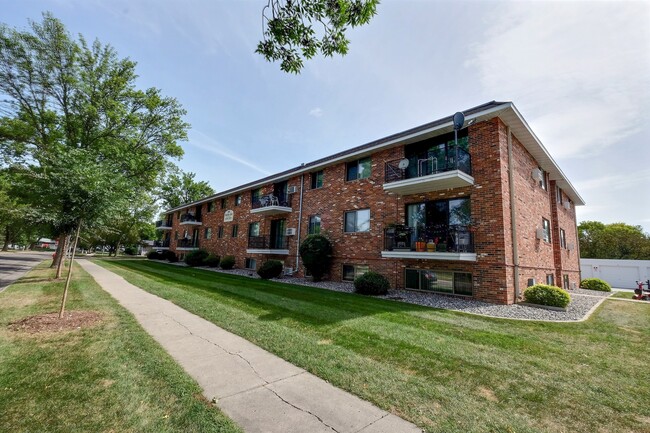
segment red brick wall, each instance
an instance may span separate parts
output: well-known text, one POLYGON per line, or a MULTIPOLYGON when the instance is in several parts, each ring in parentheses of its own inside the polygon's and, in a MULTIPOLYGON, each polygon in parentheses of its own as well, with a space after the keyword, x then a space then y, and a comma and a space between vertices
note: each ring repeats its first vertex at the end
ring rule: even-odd
MULTIPOLYGON (((346 162, 338 162, 324 168, 323 188, 310 189, 310 174, 304 174, 302 217, 300 235, 288 237, 289 255, 276 257, 259 254, 247 254, 248 223, 260 221, 260 235, 269 236, 271 220, 285 217, 287 228, 298 228, 301 175, 290 178, 287 185, 296 187, 297 191, 292 198, 292 212, 281 216, 266 217, 251 213, 251 190, 242 192, 242 204, 234 207, 234 195, 227 197, 227 209, 221 209, 218 198, 213 212, 207 213, 207 204, 203 204, 200 247, 221 256, 229 254, 236 256, 236 267, 243 267, 245 257, 255 258, 258 265, 271 258, 276 258, 295 269, 298 242, 307 236, 310 216, 319 214, 321 218, 321 232, 333 242, 334 256, 329 278, 335 281, 341 281, 343 264, 365 265, 386 276, 394 287, 404 287, 404 269, 408 268, 472 272, 474 297, 492 302, 515 303, 508 169, 507 128, 498 117, 469 126, 468 130, 474 186, 412 195, 401 196, 383 191, 385 162, 404 157, 404 146, 375 152, 371 157, 372 167, 370 178, 345 181, 346 162), (405 206, 411 203, 470 196, 474 240, 477 262, 381 258, 384 228, 391 224, 403 224, 405 220, 405 206), (363 233, 344 233, 344 212, 370 208, 371 231, 363 233), (234 210, 234 222, 223 223, 224 211, 234 210), (239 235, 235 238, 230 237, 233 224, 239 224, 239 235), (205 227, 212 227, 212 239, 203 239, 205 227), (224 238, 217 239, 218 226, 224 226, 224 238)), ((554 249, 557 226, 566 230, 567 241, 577 244, 574 209, 553 208, 554 186, 549 183, 549 190, 545 192, 531 176, 531 172, 538 165, 519 141, 513 136, 514 176, 520 268, 519 280, 522 290, 526 287, 526 279, 533 277, 544 283, 546 273, 571 274, 572 282, 578 269, 577 248, 572 251, 554 249), (552 222, 552 244, 536 239, 536 229, 541 227, 543 216, 552 222)), ((273 184, 262 187, 262 195, 272 193, 273 184)), ((181 229, 175 214, 172 234, 181 229)), ((296 275, 303 275, 301 264, 296 275)))

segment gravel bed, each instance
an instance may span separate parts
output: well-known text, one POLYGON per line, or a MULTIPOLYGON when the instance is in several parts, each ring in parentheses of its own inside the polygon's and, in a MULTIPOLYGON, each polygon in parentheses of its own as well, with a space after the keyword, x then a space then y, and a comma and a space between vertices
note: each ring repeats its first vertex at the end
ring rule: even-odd
MULTIPOLYGON (((552 321, 578 321, 584 319, 586 315, 593 307, 612 293, 582 289, 574 289, 569 291, 571 302, 565 312, 549 310, 521 305, 503 305, 487 303, 482 301, 438 294, 395 289, 391 289, 387 295, 377 297, 385 299, 430 307, 457 311, 488 316, 498 318, 505 318, 523 320, 552 321)), ((275 281, 314 287, 341 292, 352 293, 354 289, 352 282, 336 282, 328 281, 314 282, 309 279, 293 277, 282 277, 273 280, 275 281)), ((256 278, 260 278, 255 271, 243 269, 224 270, 220 269, 201 267, 201 269, 256 278)), ((176 263, 183 266, 186 264, 176 263)))

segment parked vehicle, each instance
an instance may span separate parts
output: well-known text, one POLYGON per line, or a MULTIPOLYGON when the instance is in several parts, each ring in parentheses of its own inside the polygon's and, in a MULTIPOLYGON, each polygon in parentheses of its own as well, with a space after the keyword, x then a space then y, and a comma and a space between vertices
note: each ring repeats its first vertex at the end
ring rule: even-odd
POLYGON ((637 281, 638 288, 634 290, 635 295, 634 295, 633 299, 650 301, 650 280, 648 280, 644 282, 642 281, 637 281), (645 284, 646 288, 643 288, 645 284))

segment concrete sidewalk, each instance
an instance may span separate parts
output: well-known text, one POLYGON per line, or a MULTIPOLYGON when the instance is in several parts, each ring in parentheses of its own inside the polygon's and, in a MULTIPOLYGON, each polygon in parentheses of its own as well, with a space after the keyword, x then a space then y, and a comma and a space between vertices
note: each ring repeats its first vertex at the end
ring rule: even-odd
POLYGON ((283 433, 327 432, 354 433, 384 433, 421 432, 416 426, 394 415, 388 413, 336 387, 233 334, 163 299, 142 290, 127 282, 121 277, 87 260, 79 260, 79 264, 109 293, 134 315, 140 323, 202 387, 204 396, 209 400, 214 400, 219 408, 248 432, 283 433))

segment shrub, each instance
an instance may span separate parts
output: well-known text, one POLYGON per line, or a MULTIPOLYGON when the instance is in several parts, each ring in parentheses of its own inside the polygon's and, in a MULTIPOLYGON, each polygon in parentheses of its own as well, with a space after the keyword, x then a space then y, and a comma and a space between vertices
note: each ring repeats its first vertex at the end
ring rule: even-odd
POLYGON ((589 278, 587 279, 583 279, 580 284, 580 287, 585 289, 609 292, 612 290, 610 284, 605 281, 601 279, 595 278, 589 278))
POLYGON ((387 278, 377 272, 369 271, 358 277, 354 280, 355 292, 360 294, 369 295, 386 295, 390 286, 387 278))
POLYGON ((132 255, 137 255, 137 248, 134 246, 127 246, 126 248, 125 246, 124 253, 125 255, 129 255, 134 256, 132 255))
POLYGON ((162 254, 157 251, 154 250, 147 253, 147 258, 151 260, 163 260, 164 256, 163 258, 162 254))
POLYGON ((209 254, 207 258, 205 259, 203 263, 205 266, 212 267, 218 267, 219 265, 220 260, 220 256, 215 255, 213 254, 209 254))
POLYGON ((524 292, 524 300, 529 303, 564 308, 570 303, 570 297, 568 293, 560 288, 559 287, 541 284, 537 284, 527 288, 524 292))
POLYGON ((174 252, 170 250, 166 250, 164 251, 163 252, 163 259, 165 259, 172 263, 175 263, 179 261, 178 257, 175 252, 174 252))
POLYGON ((313 281, 320 281, 325 273, 329 270, 332 256, 332 247, 330 242, 325 236, 318 234, 307 236, 300 246, 300 255, 303 261, 303 264, 313 277, 313 281))
POLYGON ((269 279, 278 277, 281 273, 283 268, 283 263, 278 260, 268 260, 263 264, 257 272, 259 276, 263 279, 269 279))
POLYGON ((189 266, 194 267, 198 266, 202 266, 204 261, 209 255, 208 251, 202 250, 196 250, 188 253, 185 257, 185 263, 189 266))
POLYGON ((221 268, 225 270, 229 270, 234 268, 235 262, 235 257, 231 255, 228 255, 224 256, 220 263, 221 268))

